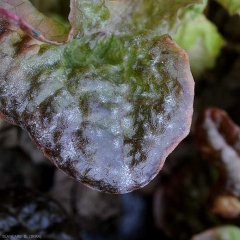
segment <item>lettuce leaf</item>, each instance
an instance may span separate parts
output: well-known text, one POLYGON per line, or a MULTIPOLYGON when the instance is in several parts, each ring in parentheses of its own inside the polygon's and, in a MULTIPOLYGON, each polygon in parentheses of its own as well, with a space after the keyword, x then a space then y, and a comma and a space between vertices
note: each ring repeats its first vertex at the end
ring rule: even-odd
POLYGON ((222 36, 218 31, 216 26, 205 17, 203 11, 206 5, 206 0, 205 4, 197 6, 190 7, 185 9, 181 14, 181 24, 178 29, 175 35, 173 35, 173 39, 188 53, 190 60, 190 64, 193 75, 196 79, 200 77, 201 73, 205 70, 214 67, 216 60, 219 55, 222 48, 225 42, 222 36))
POLYGON ((194 84, 186 53, 173 42, 168 35, 159 36, 174 25, 179 7, 200 1, 167 1, 132 1, 72 0, 69 18, 71 26, 70 32, 66 35, 66 28, 60 25, 53 29, 50 20, 36 11, 28 1, 18 0, 10 1, 0 0, 1 15, 5 20, 0 20, 0 60, 6 64, 0 65, 0 114, 2 118, 25 129, 39 148, 54 164, 68 175, 90 187, 107 193, 125 193, 144 186, 155 177, 161 169, 167 156, 188 133, 190 129, 193 106, 194 84), (115 3, 120 7, 118 12, 115 3))

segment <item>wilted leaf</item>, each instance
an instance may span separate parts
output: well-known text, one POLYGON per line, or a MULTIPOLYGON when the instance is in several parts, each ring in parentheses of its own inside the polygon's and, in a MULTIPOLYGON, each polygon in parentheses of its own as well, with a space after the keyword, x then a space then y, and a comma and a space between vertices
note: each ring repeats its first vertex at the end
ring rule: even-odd
MULTIPOLYGON (((1 21, 0 50, 0 58, 5 64, 0 66, 0 106, 1 116, 6 120, 27 130, 37 145, 52 162, 70 176, 95 189, 111 193, 124 193, 143 186, 153 179, 162 167, 167 156, 188 133, 190 127, 192 112, 194 83, 191 75, 187 55, 168 36, 152 37, 145 31, 134 31, 130 34, 123 32, 119 34, 102 32, 90 34, 91 25, 86 6, 83 25, 85 36, 60 46, 39 45, 27 38, 23 41, 19 34, 8 30, 7 24, 1 21)), ((92 26, 98 28, 98 21, 92 26)), ((78 4, 86 4, 83 0, 78 4)))
POLYGON ((227 225, 228 226, 224 226, 211 229, 204 232, 196 235, 191 238, 191 240, 236 240, 240 239, 240 228, 239 228, 235 226, 227 225))

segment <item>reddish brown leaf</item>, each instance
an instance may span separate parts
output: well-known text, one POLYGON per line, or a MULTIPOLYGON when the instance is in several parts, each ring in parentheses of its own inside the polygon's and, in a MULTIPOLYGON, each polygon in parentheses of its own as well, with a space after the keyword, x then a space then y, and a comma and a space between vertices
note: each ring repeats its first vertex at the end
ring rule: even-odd
POLYGON ((197 143, 201 150, 205 155, 208 161, 214 165, 218 171, 218 180, 211 192, 212 210, 214 213, 220 215, 225 218, 235 218, 239 216, 240 206, 239 202, 240 196, 240 129, 229 117, 223 110, 216 108, 207 108, 200 116, 197 122, 195 135, 197 143))
POLYGON ((240 129, 229 117, 223 110, 216 108, 207 108, 200 116, 197 122, 195 135, 199 147, 206 155, 209 160, 214 162, 220 172, 221 177, 221 186, 222 190, 234 195, 240 197, 240 133, 240 129))

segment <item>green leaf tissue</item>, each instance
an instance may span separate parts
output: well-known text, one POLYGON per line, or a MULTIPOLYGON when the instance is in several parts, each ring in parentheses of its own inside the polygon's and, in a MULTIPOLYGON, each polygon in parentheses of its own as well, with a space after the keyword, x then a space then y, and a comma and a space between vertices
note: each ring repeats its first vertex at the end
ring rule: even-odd
POLYGON ((166 158, 189 132, 193 109, 194 84, 187 55, 168 35, 178 24, 177 10, 187 5, 202 2, 195 0, 117 0, 74 0, 70 1, 69 29, 38 12, 28 0, 0 0, 0 114, 1 118, 26 130, 33 141, 49 160, 70 177, 94 189, 108 193, 126 193, 142 187, 149 183, 161 170, 166 158))

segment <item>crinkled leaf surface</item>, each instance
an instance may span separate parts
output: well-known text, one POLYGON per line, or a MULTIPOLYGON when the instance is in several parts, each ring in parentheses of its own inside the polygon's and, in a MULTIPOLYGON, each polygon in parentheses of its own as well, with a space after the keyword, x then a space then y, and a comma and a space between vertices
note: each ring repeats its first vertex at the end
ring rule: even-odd
POLYGON ((196 235, 191 238, 191 240, 238 240, 240 237, 240 228, 232 225, 225 225, 227 226, 223 226, 211 229, 204 232, 196 235))
MULTIPOLYGON (((145 185, 154 178, 162 167, 167 156, 188 133, 191 121, 193 100, 193 89, 194 85, 186 53, 181 49, 166 35, 159 37, 153 37, 146 31, 136 31, 118 34, 114 32, 108 33, 101 32, 91 33, 98 23, 91 28, 86 12, 86 19, 83 26, 85 36, 60 46, 52 46, 45 44, 37 44, 35 40, 31 40, 27 37, 23 38, 18 32, 9 30, 9 24, 1 20, 0 49, 0 60, 5 63, 0 66, 0 106, 1 116, 6 120, 27 130, 33 140, 48 158, 58 167, 71 177, 95 189, 110 193, 125 193, 145 185)), ((80 5, 85 2, 79 1, 80 5)))
POLYGON ((146 29, 155 30, 155 34, 166 34, 176 29, 177 23, 177 13, 180 8, 191 4, 202 3, 202 0, 177 0, 179 1, 171 0, 167 1, 163 0, 107 0, 70 0, 70 9, 69 20, 71 27, 70 33, 66 34, 69 30, 59 23, 45 16, 41 13, 27 0, 0 0, 0 16, 4 17, 18 25, 22 30, 32 37, 49 43, 56 44, 65 43, 69 41, 74 37, 79 37, 86 34, 98 31, 103 31, 107 32, 111 31, 115 31, 120 28, 130 32, 134 29, 146 29))
POLYGON ((139 29, 146 29, 153 30, 155 34, 164 34, 169 33, 176 30, 176 28, 178 25, 178 20, 177 16, 180 8, 185 7, 192 4, 199 4, 203 3, 203 0, 188 0, 190 1, 183 0, 179 0, 175 1, 171 0, 165 1, 167 0, 135 0, 131 1, 127 0, 117 0, 115 1, 109 1, 111 6, 116 6, 114 7, 110 7, 110 11, 115 12, 120 8, 122 14, 120 15, 122 19, 120 22, 125 24, 128 23, 130 28, 134 26, 139 29))

